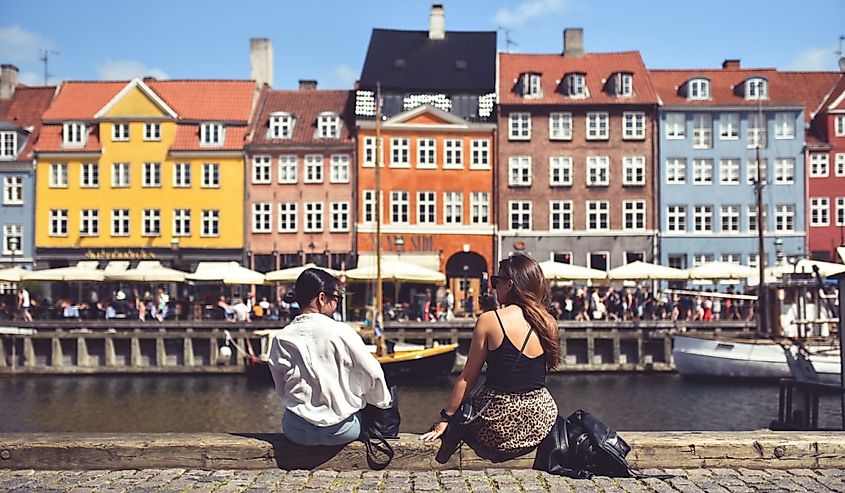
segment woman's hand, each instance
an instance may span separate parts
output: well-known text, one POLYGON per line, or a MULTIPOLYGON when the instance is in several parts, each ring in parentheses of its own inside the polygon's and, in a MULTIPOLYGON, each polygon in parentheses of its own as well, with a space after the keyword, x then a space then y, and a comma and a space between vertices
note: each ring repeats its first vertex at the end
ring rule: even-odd
POLYGON ((445 433, 448 425, 449 424, 445 421, 441 421, 443 420, 437 422, 425 433, 420 436, 420 440, 426 442, 430 442, 435 440, 445 433))

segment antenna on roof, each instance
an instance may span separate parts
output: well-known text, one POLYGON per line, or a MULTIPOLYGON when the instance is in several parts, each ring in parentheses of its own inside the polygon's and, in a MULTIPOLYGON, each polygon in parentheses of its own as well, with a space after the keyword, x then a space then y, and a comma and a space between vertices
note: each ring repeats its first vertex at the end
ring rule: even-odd
POLYGON ((501 26, 498 26, 498 30, 503 32, 505 36, 505 44, 506 46, 505 51, 509 53, 511 52, 511 47, 515 47, 519 45, 511 39, 510 35, 512 31, 501 26))
POLYGON ((50 54, 57 55, 60 53, 58 51, 45 49, 40 49, 41 55, 39 58, 42 63, 43 63, 44 67, 44 85, 47 86, 48 84, 48 79, 50 75, 48 71, 48 62, 50 54))
POLYGON ((835 51, 835 54, 839 56, 839 61, 838 61, 840 73, 841 72, 845 73, 845 56, 843 56, 843 41, 845 41, 845 35, 840 35, 839 40, 839 50, 835 51))

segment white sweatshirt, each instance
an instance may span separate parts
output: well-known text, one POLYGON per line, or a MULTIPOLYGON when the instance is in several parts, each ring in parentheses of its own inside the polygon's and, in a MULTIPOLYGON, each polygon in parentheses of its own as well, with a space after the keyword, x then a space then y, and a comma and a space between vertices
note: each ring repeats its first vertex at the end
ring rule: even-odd
POLYGON ((369 403, 381 408, 390 407, 390 397, 381 365, 366 348, 361 338, 352 327, 345 323, 336 321, 322 314, 310 313, 297 316, 293 321, 276 335, 272 341, 269 356, 269 366, 283 407, 316 426, 329 426, 339 423, 363 408, 369 403))

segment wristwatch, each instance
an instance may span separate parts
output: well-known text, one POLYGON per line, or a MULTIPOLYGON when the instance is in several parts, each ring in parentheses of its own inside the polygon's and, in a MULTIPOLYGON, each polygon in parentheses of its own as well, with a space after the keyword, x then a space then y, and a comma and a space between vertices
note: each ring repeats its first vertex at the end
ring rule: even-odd
POLYGON ((452 417, 453 415, 448 414, 445 409, 443 409, 440 410, 440 417, 445 421, 449 421, 452 417))

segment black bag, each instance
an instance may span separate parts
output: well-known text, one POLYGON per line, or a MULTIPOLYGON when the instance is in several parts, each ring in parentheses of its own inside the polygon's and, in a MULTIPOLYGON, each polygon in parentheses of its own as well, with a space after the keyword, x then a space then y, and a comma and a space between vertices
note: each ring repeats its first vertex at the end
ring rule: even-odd
POLYGON ((400 422, 399 405, 395 385, 388 388, 391 398, 391 405, 385 410, 369 404, 364 409, 362 415, 361 432, 359 438, 365 445, 367 462, 369 467, 374 470, 382 470, 390 464, 395 454, 394 449, 385 438, 398 438, 400 422))

